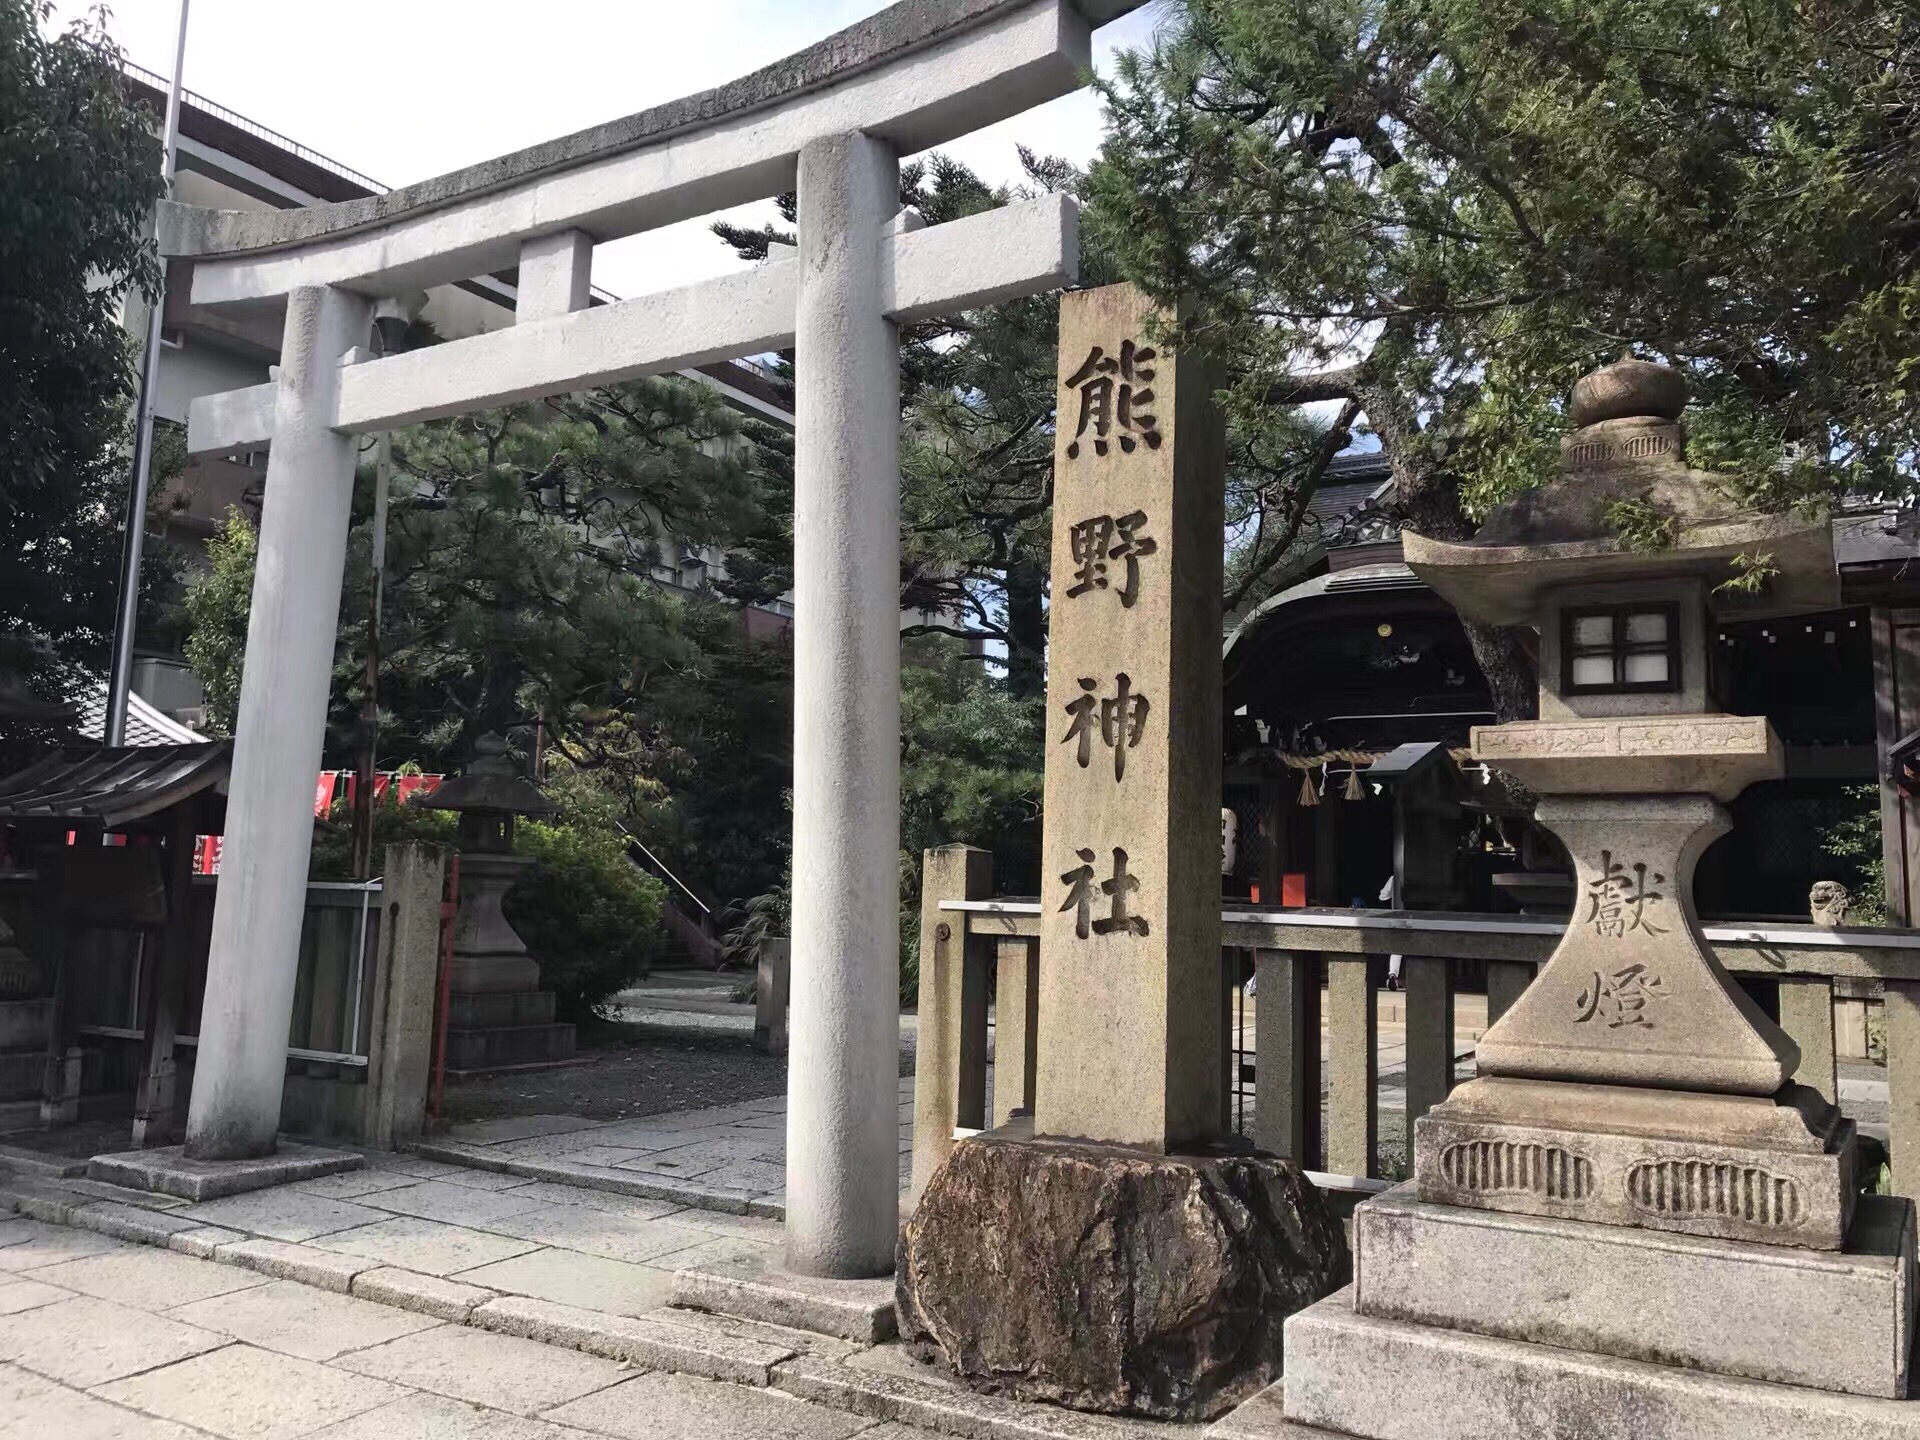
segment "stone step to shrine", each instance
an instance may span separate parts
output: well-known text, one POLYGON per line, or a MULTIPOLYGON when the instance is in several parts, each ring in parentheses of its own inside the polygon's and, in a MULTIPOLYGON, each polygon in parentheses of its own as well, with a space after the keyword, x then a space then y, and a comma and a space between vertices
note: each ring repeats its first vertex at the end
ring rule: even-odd
MULTIPOLYGON (((1550 1436, 1579 1436, 1583 1440, 1752 1440, 1760 1436, 1797 1440, 1920 1440, 1920 1403, 1714 1375, 1695 1370, 1358 1315, 1351 1287, 1291 1318, 1287 1325, 1285 1390, 1256 1397, 1207 1432, 1224 1440, 1304 1440, 1326 1434, 1374 1440, 1430 1440, 1436 1436, 1473 1436, 1478 1440, 1537 1440, 1550 1436)), ((1744 1324, 1745 1314, 1728 1313, 1725 1324, 1744 1324)))
POLYGON ((576 1030, 571 1023, 546 1023, 449 1030, 447 1034, 447 1071, 452 1076, 506 1069, 567 1064, 574 1061, 576 1030))
POLYGON ((466 1030, 513 1026, 549 1025, 555 1022, 556 996, 552 991, 525 991, 501 993, 472 993, 454 992, 449 997, 449 1029, 466 1030))

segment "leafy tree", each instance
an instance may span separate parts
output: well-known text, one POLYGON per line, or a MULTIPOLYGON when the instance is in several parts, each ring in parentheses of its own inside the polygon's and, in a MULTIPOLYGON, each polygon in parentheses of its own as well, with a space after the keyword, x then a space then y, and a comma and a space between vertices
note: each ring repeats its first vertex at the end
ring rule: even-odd
POLYGON ((122 78, 120 52, 106 36, 99 11, 50 36, 52 6, 44 0, 0 0, 0 337, 0 407, 6 442, 0 454, 0 579, 0 665, 60 693, 74 690, 84 669, 104 670, 113 631, 125 486, 125 409, 134 382, 127 337, 118 322, 118 297, 129 288, 152 294, 160 272, 146 226, 160 189, 158 145, 122 78))
MULTIPOLYGON (((1357 425, 1377 436, 1392 471, 1398 513, 1420 533, 1457 538, 1497 499, 1549 475, 1566 392, 1579 373, 1630 346, 1683 367, 1697 396, 1690 460, 1741 474, 1739 493, 1772 507, 1835 491, 1908 492, 1916 479, 1920 313, 1920 24, 1912 8, 1854 0, 1726 6, 1716 0, 1185 0, 1179 20, 1105 86, 1111 131, 1089 182, 1098 224, 1125 272, 1159 295, 1199 301, 1189 338, 1227 358, 1238 457, 1271 475, 1261 508, 1269 551, 1290 543, 1327 460, 1357 425), (1310 402, 1322 406, 1319 437, 1288 416, 1310 402)), ((1504 715, 1529 713, 1533 682, 1511 634, 1468 628, 1504 715)))
MULTIPOLYGON (((929 617, 904 628, 907 638, 941 634, 974 642, 974 656, 1000 661, 1015 695, 1037 699, 1044 690, 1045 604, 1051 521, 1053 424, 1058 296, 1034 296, 971 312, 939 316, 902 328, 902 608, 929 617)), ((1077 193, 1083 178, 1068 163, 1020 150, 1027 180, 1018 186, 990 186, 967 166, 940 153, 901 167, 901 200, 934 226, 1045 193, 1077 193)), ((786 225, 747 229, 720 222, 713 230, 744 259, 764 259, 770 243, 792 244, 796 197, 788 193, 777 201, 786 225)), ((1098 284, 1105 261, 1091 243, 1082 254, 1082 277, 1098 284)))
MULTIPOLYGON (((698 879, 749 894, 777 874, 778 857, 764 854, 788 778, 787 657, 742 635, 738 614, 716 598, 676 594, 652 580, 652 569, 691 548, 756 534, 769 522, 760 501, 757 432, 709 390, 682 380, 663 378, 418 428, 396 438, 382 621, 380 686, 381 754, 456 769, 481 733, 518 730, 548 746, 577 818, 592 809, 602 830, 618 822, 656 845, 669 842, 698 879)), ((218 728, 232 726, 255 562, 252 527, 236 515, 210 548, 211 566, 188 594, 193 630, 188 649, 218 728)), ((329 751, 343 761, 352 754, 365 678, 360 655, 371 575, 371 470, 360 476, 334 680, 329 751)))

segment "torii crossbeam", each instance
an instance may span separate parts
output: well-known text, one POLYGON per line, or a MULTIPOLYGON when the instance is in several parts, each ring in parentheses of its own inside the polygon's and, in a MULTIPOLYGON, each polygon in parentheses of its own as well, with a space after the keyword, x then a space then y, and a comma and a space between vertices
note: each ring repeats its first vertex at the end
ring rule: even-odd
POLYGON ((286 212, 221 212, 168 204, 161 219, 163 253, 192 265, 191 303, 253 327, 284 314, 280 367, 272 383, 194 401, 189 450, 270 449, 219 890, 186 1147, 198 1159, 268 1154, 278 1125, 311 829, 311 776, 319 767, 358 434, 791 345, 796 349, 794 902, 787 1185, 788 1263, 805 1273, 849 1277, 890 1271, 897 1223, 898 323, 1065 285, 1076 273, 1075 207, 1053 196, 928 229, 899 209, 898 160, 1080 87, 1091 66, 1090 30, 1142 0, 905 0, 811 48, 732 84, 382 196, 286 212), (792 188, 799 196, 797 256, 676 290, 589 309, 592 246, 792 188), (518 265, 514 327, 382 360, 365 352, 375 302, 518 265))

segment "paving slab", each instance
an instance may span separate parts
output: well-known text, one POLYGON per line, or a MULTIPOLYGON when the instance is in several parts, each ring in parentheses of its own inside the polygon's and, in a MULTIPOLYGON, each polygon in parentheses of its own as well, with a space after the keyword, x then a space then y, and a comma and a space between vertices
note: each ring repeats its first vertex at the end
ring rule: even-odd
POLYGON ((328 1237, 318 1242, 319 1248, 356 1255, 390 1266, 443 1277, 518 1255, 538 1247, 535 1242, 450 1225, 426 1219, 401 1216, 328 1237))
POLYGON ((413 1185, 369 1194, 359 1204, 391 1213, 410 1215, 473 1228, 484 1228, 501 1218, 544 1207, 545 1202, 522 1195, 525 1183, 504 1189, 483 1189, 437 1180, 425 1180, 413 1185))
POLYGON ((725 1326, 702 1322, 710 1318, 664 1309, 639 1317, 614 1316, 533 1297, 504 1296, 476 1309, 470 1323, 499 1333, 577 1349, 642 1367, 690 1373, 750 1386, 766 1386, 773 1366, 797 1353, 796 1345, 736 1334, 725 1326))
POLYGON ((0 1440, 130 1440, 202 1440, 177 1424, 142 1415, 75 1391, 11 1365, 0 1363, 0 1440))
POLYGON ((1197 1427, 1172 1426, 1162 1422, 1096 1415, 977 1393, 957 1384, 862 1368, 803 1355, 774 1368, 774 1385, 787 1392, 857 1414, 979 1440, 1155 1440, 1197 1433, 1197 1427))
POLYGON ((83 1388, 179 1361, 228 1344, 226 1337, 187 1324, 90 1297, 77 1297, 0 1318, 0 1358, 55 1380, 83 1388))
POLYGON ((36 1233, 36 1222, 15 1216, 0 1220, 0 1248, 5 1248, 22 1242, 32 1237, 36 1233))
POLYGON ((515 1187, 525 1183, 526 1177, 497 1170, 479 1169, 463 1164, 452 1164, 408 1155, 396 1162, 393 1168, 400 1173, 410 1174, 419 1179, 435 1179, 476 1189, 503 1189, 515 1187))
POLYGON ((605 1122, 569 1115, 543 1115, 537 1114, 467 1122, 450 1127, 446 1138, 466 1143, 488 1145, 502 1142, 557 1135, 598 1128, 605 1122))
POLYGON ((842 1440, 871 1427, 868 1420, 782 1394, 678 1374, 651 1373, 552 1410, 548 1418, 627 1440, 709 1440, 720 1435, 732 1440, 842 1440))
POLYGON ((197 1202, 361 1167, 366 1163, 359 1153, 281 1141, 273 1155, 244 1160, 204 1161, 188 1158, 180 1145, 94 1156, 88 1165, 89 1178, 197 1202))
POLYGON ((182 1217, 201 1225, 215 1225, 273 1239, 298 1243, 381 1220, 385 1213, 351 1201, 315 1195, 290 1187, 233 1196, 197 1204, 181 1212, 182 1217))
MULTIPOLYGON (((673 1143, 686 1143, 677 1137, 651 1136, 641 1142, 607 1138, 601 1129, 557 1135, 536 1137, 486 1147, 478 1152, 480 1156, 491 1156, 497 1163, 512 1159, 549 1159, 619 1149, 631 1155, 645 1154, 655 1149, 670 1148, 673 1143)), ((453 1153, 444 1148, 439 1153, 453 1153)))
POLYGON ((541 1345, 534 1341, 462 1326, 446 1325, 343 1356, 335 1364, 360 1374, 409 1385, 450 1397, 521 1414, 537 1414, 627 1378, 628 1372, 613 1361, 541 1345))
POLYGON ((398 1386, 328 1366, 244 1344, 230 1344, 221 1349, 96 1388, 97 1396, 234 1440, 290 1440, 331 1423, 402 1397, 406 1392, 398 1386))
POLYGON ((748 1261, 766 1265, 775 1264, 785 1249, 781 1243, 767 1238, 736 1235, 732 1236, 712 1236, 694 1245, 657 1257, 649 1262, 667 1270, 696 1269, 720 1265, 736 1261, 748 1261))
POLYGON ((64 1261, 129 1248, 116 1239, 103 1235, 36 1220, 23 1220, 10 1223, 29 1228, 23 1237, 18 1230, 5 1248, 0 1248, 0 1272, 16 1272, 60 1263, 64 1261))
POLYGON ((592 1440, 585 1431, 437 1395, 413 1394, 316 1431, 305 1440, 592 1440))
POLYGON ((696 1245, 713 1238, 705 1231, 667 1219, 639 1219, 589 1208, 557 1206, 503 1218, 488 1228, 501 1235, 635 1263, 696 1245))
POLYGON ((159 1311, 188 1302, 258 1286, 264 1283, 259 1275, 225 1266, 209 1265, 186 1256, 148 1247, 140 1247, 73 1260, 32 1272, 32 1278, 99 1299, 143 1310, 159 1311))
POLYGON ((634 1219, 657 1219, 671 1216, 681 1223, 692 1224, 707 1228, 705 1221, 712 1218, 725 1220, 737 1218, 726 1216, 714 1217, 705 1212, 689 1210, 672 1202, 619 1194, 580 1186, 537 1181, 526 1183, 510 1193, 544 1204, 575 1206, 628 1216, 634 1219))
POLYGON ((380 1191, 420 1183, 418 1177, 385 1168, 360 1170, 296 1182, 287 1188, 303 1193, 335 1199, 353 1199, 380 1191))
POLYGON ((443 1323, 431 1317, 313 1288, 294 1281, 278 1281, 177 1306, 167 1312, 169 1317, 261 1348, 314 1361, 327 1361, 343 1353, 382 1343, 443 1323))
POLYGON ((460 1273, 460 1281, 512 1294, 530 1296, 612 1314, 638 1316, 665 1306, 672 1297, 673 1279, 669 1270, 561 1249, 545 1248, 460 1273))
POLYGON ((48 1304, 73 1298, 73 1292, 34 1279, 15 1276, 0 1277, 0 1316, 17 1314, 48 1304))

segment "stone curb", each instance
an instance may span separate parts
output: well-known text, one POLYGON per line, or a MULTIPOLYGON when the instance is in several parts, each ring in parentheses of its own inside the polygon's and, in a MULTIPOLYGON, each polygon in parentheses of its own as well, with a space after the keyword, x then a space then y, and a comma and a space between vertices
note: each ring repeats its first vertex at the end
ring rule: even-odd
POLYGON ((317 1288, 350 1294, 353 1278, 363 1271, 379 1268, 379 1262, 321 1249, 271 1239, 249 1238, 217 1247, 213 1257, 217 1261, 250 1269, 277 1279, 294 1280, 317 1288))
POLYGON ((752 1192, 731 1187, 702 1185, 683 1178, 645 1171, 632 1171, 547 1160, 531 1160, 489 1153, 486 1148, 445 1141, 415 1141, 408 1151, 423 1158, 469 1168, 517 1175, 533 1180, 568 1184, 640 1198, 672 1202, 692 1208, 784 1220, 784 1205, 756 1198, 752 1192))
POLYGON ((799 1398, 872 1419, 892 1421, 970 1440, 1137 1440, 1146 1435, 1173 1437, 1200 1435, 1200 1427, 1096 1415, 983 1394, 949 1384, 875 1372, 803 1355, 774 1367, 774 1387, 799 1398))
POLYGON ((502 1296, 476 1308, 468 1322, 480 1328, 576 1349, 650 1369, 667 1370, 762 1388, 769 1385, 774 1366, 796 1354, 796 1350, 681 1324, 678 1318, 670 1322, 648 1317, 615 1316, 529 1297, 502 1296))
POLYGON ((893 1279, 866 1281, 820 1280, 773 1269, 751 1274, 743 1270, 716 1267, 679 1269, 674 1275, 672 1295, 676 1306, 816 1333, 869 1345, 891 1340, 898 1333, 893 1279))
MULTIPOLYGON (((12 1210, 44 1222, 86 1229, 315 1286, 455 1323, 578 1350, 645 1368, 682 1373, 784 1393, 861 1417, 896 1421, 965 1440, 1137 1440, 1146 1435, 1182 1440, 1201 1435, 1200 1427, 1115 1419, 973 1393, 954 1385, 890 1375, 801 1353, 792 1347, 727 1332, 721 1319, 694 1311, 659 1312, 643 1317, 616 1316, 489 1289, 317 1249, 154 1214, 140 1222, 120 1212, 138 1208, 100 1199, 60 1183, 0 1174, 0 1215, 12 1210)), ((1223 1430, 1222 1440, 1240 1439, 1223 1430)))
POLYGON ((353 1276, 349 1292, 366 1300, 412 1311, 457 1324, 468 1324, 472 1312, 479 1306, 498 1297, 498 1291, 393 1267, 383 1266, 361 1271, 353 1276))

